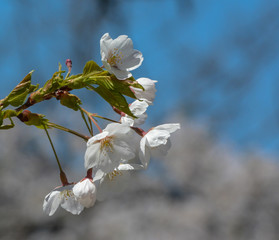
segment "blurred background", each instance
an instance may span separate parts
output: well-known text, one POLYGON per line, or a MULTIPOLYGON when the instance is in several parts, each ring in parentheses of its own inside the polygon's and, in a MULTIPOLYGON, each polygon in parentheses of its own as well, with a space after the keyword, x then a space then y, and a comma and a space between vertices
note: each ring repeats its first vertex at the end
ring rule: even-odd
MULTIPOLYGON (((28 72, 34 69, 32 77, 33 84, 43 84, 57 69, 59 61, 64 67, 65 60, 70 57, 73 62, 73 74, 80 73, 86 62, 92 59, 101 64, 99 49, 99 40, 104 33, 109 32, 113 39, 124 33, 133 39, 135 49, 143 52, 144 60, 142 66, 132 72, 135 78, 148 77, 158 81, 156 98, 153 106, 148 109, 149 118, 144 126, 146 130, 161 123, 181 122, 182 129, 172 135, 172 149, 164 159, 153 159, 148 171, 135 173, 125 192, 102 202, 76 216, 60 209, 50 218, 42 212, 43 199, 50 190, 60 184, 56 162, 44 132, 16 121, 16 128, 0 132, 0 239, 116 239, 135 239, 238 240, 277 240, 279 235, 279 169, 278 165, 279 143, 279 106, 277 99, 279 87, 279 2, 271 0, 223 1, 181 0, 107 0, 13 1, 3 0, 0 4, 0 69, 1 77, 0 99, 5 97, 28 72)), ((55 130, 50 130, 59 156, 71 181, 77 181, 84 176, 83 158, 86 147, 82 140, 55 130)), ((64 108, 53 99, 31 107, 31 111, 44 114, 52 121, 84 133, 86 129, 83 125, 80 114, 64 108)), ((92 92, 80 90, 74 92, 83 100, 85 109, 117 120, 117 116, 106 103, 92 92)), ((100 122, 104 128, 108 122, 100 122)))

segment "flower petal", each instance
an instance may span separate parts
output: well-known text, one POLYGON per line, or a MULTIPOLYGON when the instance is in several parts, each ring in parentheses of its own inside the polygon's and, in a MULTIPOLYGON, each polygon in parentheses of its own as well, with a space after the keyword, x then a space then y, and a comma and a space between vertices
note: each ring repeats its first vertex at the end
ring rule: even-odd
POLYGON ((72 191, 70 190, 66 190, 60 193, 63 195, 62 198, 61 207, 75 215, 81 214, 80 213, 84 208, 74 195, 72 191))
POLYGON ((121 171, 125 171, 136 170, 140 170, 144 169, 144 166, 140 164, 120 164, 117 169, 121 171))
POLYGON ((90 138, 87 142, 87 146, 92 145, 94 142, 102 139, 109 135, 109 132, 105 131, 102 132, 90 138))
POLYGON ((124 80, 132 76, 132 75, 129 71, 125 70, 122 70, 117 67, 112 66, 110 71, 112 72, 109 72, 113 74, 117 77, 116 78, 120 80, 124 80))
POLYGON ((100 48, 102 59, 103 61, 103 57, 106 58, 107 58, 109 52, 110 46, 113 40, 111 38, 108 33, 105 33, 100 40, 100 48))
POLYGON ((168 131, 164 130, 160 130, 152 129, 152 130, 148 132, 145 136, 147 140, 146 146, 147 145, 149 147, 158 147, 160 145, 165 145, 167 143, 167 139, 170 137, 170 133, 168 131))
POLYGON ((55 213, 59 206, 61 202, 60 191, 52 191, 46 196, 44 200, 43 207, 44 212, 50 216, 51 216, 55 213))
POLYGON ((93 206, 96 200, 96 189, 95 185, 91 179, 86 178, 86 179, 83 180, 77 183, 73 188, 73 192, 75 196, 76 196, 78 200, 83 206, 88 208, 93 206))
POLYGON ((146 169, 149 164, 150 160, 150 152, 149 150, 146 146, 146 140, 147 140, 145 136, 141 139, 140 143, 140 147, 139 156, 141 162, 146 169))
POLYGON ((157 81, 149 79, 150 78, 141 78, 137 79, 137 81, 139 84, 143 86, 144 90, 144 92, 142 89, 131 87, 134 92, 136 97, 141 100, 145 100, 149 105, 152 104, 153 100, 154 100, 156 91, 155 84, 157 81))
POLYGON ((180 124, 178 123, 173 123, 171 124, 166 124, 160 125, 154 128, 153 130, 164 130, 170 132, 168 133, 172 133, 179 129, 180 129, 180 124))
POLYGON ((141 66, 142 63, 144 59, 141 52, 137 50, 133 50, 128 56, 125 56, 122 60, 121 65, 118 65, 119 69, 127 69, 125 70, 130 71, 134 70, 140 66, 141 66))
POLYGON ((84 165, 87 170, 94 167, 98 164, 99 158, 98 160, 99 156, 100 147, 101 147, 100 143, 96 143, 88 146, 85 153, 85 160, 84 165))
POLYGON ((134 115, 134 116, 138 117, 144 113, 145 113, 149 105, 144 101, 135 100, 129 107, 131 111, 134 115))

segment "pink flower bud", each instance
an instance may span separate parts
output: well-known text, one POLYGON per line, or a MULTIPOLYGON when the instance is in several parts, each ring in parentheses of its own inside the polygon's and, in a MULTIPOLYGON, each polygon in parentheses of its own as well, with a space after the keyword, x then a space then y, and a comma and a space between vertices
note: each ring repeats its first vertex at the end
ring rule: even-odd
POLYGON ((68 68, 71 68, 72 67, 72 63, 71 59, 67 59, 65 63, 68 68))

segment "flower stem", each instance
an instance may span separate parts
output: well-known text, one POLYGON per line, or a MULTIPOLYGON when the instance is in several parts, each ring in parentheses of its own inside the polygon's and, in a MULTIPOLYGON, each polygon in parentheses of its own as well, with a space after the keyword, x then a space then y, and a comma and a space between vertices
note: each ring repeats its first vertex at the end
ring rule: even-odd
POLYGON ((98 124, 95 120, 91 115, 87 116, 89 117, 98 129, 101 134, 102 130, 98 124))
POLYGON ((49 127, 53 127, 60 130, 70 133, 79 137, 83 139, 87 142, 90 137, 86 136, 75 131, 59 125, 54 123, 49 122, 47 124, 49 127))
POLYGON ((49 134, 45 125, 43 125, 44 127, 44 129, 47 135, 48 139, 50 143, 56 159, 57 160, 57 164, 58 164, 60 172, 63 172, 60 162, 57 155, 53 144, 49 134))
POLYGON ((93 137, 93 128, 91 120, 87 115, 88 119, 88 123, 89 122, 92 135, 93 137))
POLYGON ((95 115, 91 113, 82 108, 80 108, 91 120, 93 122, 100 132, 102 132, 102 130, 93 117, 91 116, 95 115))
POLYGON ((117 123, 119 123, 119 121, 117 121, 104 117, 100 116, 96 114, 92 114, 92 116, 103 119, 109 121, 117 123))
MULTIPOLYGON (((88 130, 91 135, 92 137, 93 135, 93 133, 92 128, 90 128, 85 117, 84 113, 80 107, 80 109, 81 115, 85 123, 88 130)), ((90 119, 89 121, 91 122, 90 119)))

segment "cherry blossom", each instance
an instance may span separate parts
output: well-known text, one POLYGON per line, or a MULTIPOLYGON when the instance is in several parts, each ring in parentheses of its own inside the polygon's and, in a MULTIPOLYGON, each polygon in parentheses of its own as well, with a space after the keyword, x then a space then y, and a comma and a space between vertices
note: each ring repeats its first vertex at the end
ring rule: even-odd
POLYGON ((61 207, 75 215, 80 213, 83 209, 84 208, 73 193, 73 186, 71 185, 65 185, 67 186, 58 187, 56 188, 47 195, 44 200, 43 207, 44 212, 50 216, 51 216, 55 213, 59 206, 60 205, 62 206, 61 207))
POLYGON ((111 73, 115 75, 119 80, 123 80, 128 78, 132 76, 131 71, 139 67, 142 63, 143 59, 142 54, 140 51, 133 49, 133 44, 132 40, 125 35, 121 35, 114 39, 111 38, 107 32, 102 37, 100 41, 100 45, 101 59, 105 68, 111 73))
POLYGON ((91 207, 95 204, 96 198, 96 187, 92 179, 88 178, 85 178, 81 180, 81 181, 74 185, 73 190, 73 192, 76 197, 81 204, 82 205, 87 208, 91 207))
POLYGON ((146 101, 150 106, 153 103, 155 96, 156 91, 155 84, 157 82, 156 80, 152 80, 148 78, 140 78, 136 80, 139 84, 143 86, 144 90, 143 92, 143 90, 139 88, 131 87, 135 95, 138 99, 146 101))
POLYGON ((126 116, 121 117, 121 123, 127 123, 128 125, 136 127, 137 126, 142 125, 145 121, 147 117, 147 115, 145 112, 147 109, 148 105, 145 101, 141 101, 137 100, 133 102, 129 107, 134 116, 138 118, 134 118, 126 114, 124 115, 126 116))
POLYGON ((139 154, 142 164, 146 167, 147 167, 149 163, 151 155, 159 156, 166 155, 171 146, 170 138, 170 134, 174 132, 179 129, 180 129, 180 124, 176 123, 171 123, 173 124, 165 124, 155 127, 148 131, 141 140, 140 143, 140 156, 139 154))
POLYGON ((137 146, 139 143, 139 136, 131 129, 129 125, 125 124, 111 123, 100 133, 94 136, 88 140, 87 145, 87 149, 85 155, 85 167, 87 170, 91 168, 94 170, 99 169, 105 173, 112 172, 120 163, 124 163, 136 157, 137 146))

